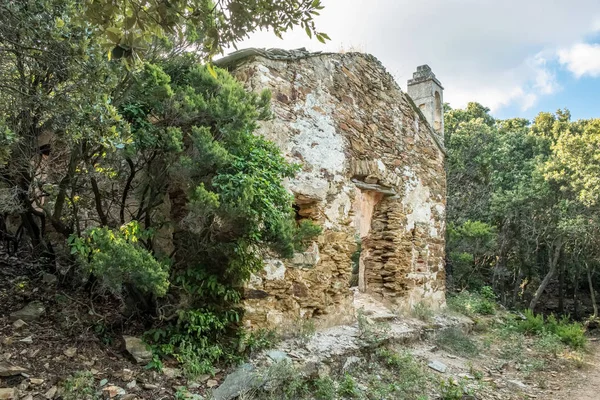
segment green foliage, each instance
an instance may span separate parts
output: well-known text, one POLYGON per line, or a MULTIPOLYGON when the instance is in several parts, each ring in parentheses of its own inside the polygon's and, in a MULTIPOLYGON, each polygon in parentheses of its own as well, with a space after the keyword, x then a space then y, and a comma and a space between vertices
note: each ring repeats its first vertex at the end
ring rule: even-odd
POLYGON ((447 379, 440 379, 439 384, 440 399, 445 400, 458 400, 463 399, 465 395, 471 394, 466 386, 467 382, 464 378, 457 381, 452 378, 447 379))
POLYGON ((536 315, 530 310, 525 310, 523 320, 516 320, 514 327, 516 331, 532 335, 537 335, 547 342, 548 347, 551 347, 551 342, 553 338, 557 338, 565 344, 575 349, 583 348, 587 342, 585 335, 585 330, 582 324, 577 322, 571 322, 568 316, 564 316, 558 320, 553 314, 545 318, 540 314, 536 315))
POLYGON ((389 349, 382 347, 376 350, 375 355, 382 364, 391 371, 390 382, 385 391, 390 393, 388 398, 416 398, 423 393, 427 383, 427 376, 422 366, 409 352, 399 353, 389 349))
POLYGON ((77 372, 73 375, 67 378, 62 385, 63 389, 62 398, 65 400, 95 400, 101 398, 95 389, 95 383, 94 378, 91 372, 86 371, 84 372, 77 372))
POLYGON ((336 400, 336 390, 334 382, 329 376, 321 377, 317 379, 313 382, 314 390, 314 395, 317 400, 336 400))
POLYGON ((18 139, 16 135, 6 124, 3 120, 0 120, 0 166, 4 166, 8 160, 11 152, 11 147, 16 143, 18 139))
POLYGON ((262 350, 271 348, 277 344, 281 339, 278 333, 274 330, 260 329, 249 333, 240 329, 239 335, 241 336, 240 346, 242 350, 249 354, 253 354, 262 350))
MULTIPOLYGON (((133 0, 108 1, 104 0, 88 0, 82 3, 82 14, 76 19, 88 22, 97 27, 102 34, 103 39, 102 43, 114 58, 138 56, 148 52, 154 43, 159 40, 176 43, 184 39, 194 44, 210 56, 220 53, 229 45, 233 45, 246 38, 248 34, 258 29, 271 30, 279 37, 295 25, 300 25, 310 37, 314 36, 323 43, 329 39, 327 34, 317 31, 313 19, 323 7, 319 0, 256 0, 245 2, 230 0, 216 2, 203 0, 168 1, 164 0, 153 0, 146 2, 144 6, 133 0)), ((59 20, 60 24, 64 26, 65 21, 59 20)))
POLYGON ((573 280, 573 285, 581 286, 582 270, 588 266, 593 270, 600 260, 597 237, 600 230, 600 220, 593 193, 597 176, 597 138, 600 127, 598 120, 571 121, 568 110, 559 110, 554 114, 541 112, 533 122, 518 118, 499 121, 490 116, 487 108, 472 102, 463 111, 445 108, 446 143, 448 148, 448 198, 447 205, 448 227, 447 253, 450 288, 475 290, 491 284, 504 302, 517 303, 530 299, 530 309, 535 307, 546 287, 557 274, 562 274, 561 286, 573 280), (527 284, 535 281, 541 283, 536 287, 527 284))
POLYGON ((118 231, 104 227, 91 229, 81 237, 72 236, 68 239, 71 246, 71 254, 75 254, 88 273, 97 276, 107 288, 114 292, 120 292, 124 283, 131 284, 141 291, 161 296, 166 294, 168 287, 168 269, 167 265, 156 260, 152 254, 141 246, 139 241, 150 234, 140 230, 140 225, 134 221, 122 226, 118 231))
POLYGON ((482 288, 482 293, 472 293, 467 291, 463 291, 459 293, 448 297, 447 301, 450 308, 469 316, 476 315, 493 315, 496 311, 496 305, 494 300, 489 297, 494 296, 493 291, 491 293, 488 287, 482 288))
MULTIPOLYGON (((178 290, 173 292, 185 306, 176 310, 176 323, 153 331, 150 335, 159 354, 172 355, 183 364, 185 372, 191 376, 210 372, 216 362, 239 359, 238 348, 252 351, 256 343, 245 346, 241 337, 234 334, 240 321, 240 284, 262 268, 265 252, 269 250, 284 256, 291 256, 305 246, 320 231, 320 227, 310 222, 295 223, 291 197, 281 181, 294 175, 299 166, 287 163, 274 145, 253 133, 259 119, 269 116, 269 93, 258 95, 248 92, 225 71, 216 68, 216 78, 206 69, 184 58, 170 61, 159 71, 155 68, 148 71, 136 90, 141 95, 123 107, 132 126, 133 145, 137 152, 159 152, 163 155, 163 174, 149 183, 158 200, 168 188, 187 188, 180 196, 186 201, 179 211, 181 228, 175 241, 176 253, 171 278, 178 290), (166 125, 178 138, 166 141, 157 139, 164 131, 166 125), (163 117, 148 124, 150 115, 163 117), (178 115, 175 121, 170 118, 172 114, 178 115), (161 86, 162 90, 154 90, 157 84, 161 86)), ((145 164, 148 174, 152 173, 153 164, 145 164)))
POLYGON ((321 230, 316 223, 295 221, 291 195, 283 185, 284 179, 292 177, 301 167, 288 163, 274 144, 255 133, 259 121, 270 117, 270 92, 250 93, 226 71, 198 63, 198 53, 209 57, 257 29, 269 28, 280 34, 298 24, 322 41, 328 37, 315 29, 312 19, 322 7, 319 1, 290 0, 282 1, 257 0, 242 6, 237 1, 149 1, 142 13, 136 1, 27 0, 1 3, 0 45, 5 56, 0 64, 0 187, 4 196, 16 199, 9 210, 20 213, 34 248, 50 251, 48 231, 69 240, 69 247, 84 274, 92 276, 115 294, 135 296, 136 304, 158 317, 148 335, 157 355, 178 359, 189 376, 212 370, 214 363, 239 359, 240 288, 245 280, 262 268, 265 255, 289 257, 306 246, 321 230), (129 62, 143 53, 145 62, 129 62), (126 59, 125 63, 110 61, 109 57, 126 59))
POLYGON ((342 398, 355 398, 359 395, 359 391, 356 383, 353 377, 349 374, 345 374, 343 378, 339 383, 338 389, 337 391, 338 395, 342 396, 342 398))

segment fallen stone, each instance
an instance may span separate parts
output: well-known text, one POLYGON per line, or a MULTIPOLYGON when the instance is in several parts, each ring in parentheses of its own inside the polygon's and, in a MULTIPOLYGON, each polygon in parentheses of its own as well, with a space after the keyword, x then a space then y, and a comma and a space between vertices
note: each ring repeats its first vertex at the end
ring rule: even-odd
POLYGON ((127 383, 126 388, 131 390, 132 389, 136 387, 137 386, 137 382, 134 380, 130 381, 132 382, 127 383))
POLYGON ((44 379, 35 378, 31 378, 30 381, 31 384, 35 385, 39 385, 43 384, 44 380, 44 379))
POLYGON ((272 350, 267 353, 267 354, 269 358, 276 362, 287 361, 292 361, 286 352, 276 350, 272 350))
POLYGON ((213 396, 214 400, 230 400, 245 394, 251 390, 260 386, 261 384, 261 380, 252 365, 247 363, 242 365, 232 373, 228 375, 221 385, 213 391, 213 396))
POLYGON ((149 390, 155 390, 159 388, 157 385, 151 384, 144 384, 143 387, 144 389, 149 390))
POLYGON ((27 369, 17 366, 12 365, 6 362, 0 362, 0 376, 3 377, 7 377, 19 375, 27 372, 27 369))
POLYGON ((147 345, 139 338, 130 336, 123 336, 125 343, 126 350, 130 353, 138 364, 142 364, 147 363, 152 360, 152 352, 147 349, 147 345))
POLYGON ((507 380, 507 382, 509 385, 519 389, 526 389, 528 386, 522 382, 518 380, 507 380))
POLYGON ((213 379, 211 379, 206 382, 206 386, 209 388, 212 388, 218 385, 218 381, 213 379))
POLYGON ((34 399, 33 395, 29 394, 28 395, 21 399, 22 400, 34 400, 34 399))
POLYGON ((133 371, 129 369, 126 368, 122 370, 121 377, 124 381, 131 381, 133 378, 133 371))
POLYGON ((63 354, 68 357, 70 358, 74 357, 77 351, 77 348, 73 347, 72 347, 65 350, 64 350, 63 354))
POLYGON ((447 369, 447 366, 443 363, 437 360, 432 360, 428 365, 428 367, 437 371, 441 373, 445 373, 447 369))
POLYGON ((56 396, 58 389, 58 387, 57 386, 53 386, 43 395, 48 399, 52 399, 56 396))
POLYGON ((28 336, 18 341, 29 344, 33 343, 33 339, 32 336, 28 336))
POLYGON ((13 326, 15 329, 19 329, 27 325, 27 323, 21 319, 17 319, 13 324, 13 326))
POLYGON ((0 388, 0 399, 5 400, 7 400, 16 399, 17 397, 16 389, 12 388, 0 388))
POLYGON ((174 368, 164 367, 162 370, 163 374, 167 377, 171 379, 173 379, 181 376, 182 374, 180 369, 174 368))
POLYGON ((100 387, 104 386, 108 383, 108 379, 102 379, 99 384, 100 386, 100 387))
POLYGON ((34 302, 36 301, 30 303, 20 310, 17 311, 10 314, 10 320, 15 321, 20 319, 26 322, 31 322, 37 319, 45 313, 45 307, 39 302, 34 302))
POLYGON ((114 385, 110 385, 110 386, 105 387, 102 391, 106 393, 109 397, 109 398, 113 398, 120 395, 124 395, 126 393, 124 389, 120 387, 114 385))
POLYGON ((58 279, 55 275, 48 273, 44 273, 42 279, 43 283, 50 285, 55 284, 58 280, 58 279))

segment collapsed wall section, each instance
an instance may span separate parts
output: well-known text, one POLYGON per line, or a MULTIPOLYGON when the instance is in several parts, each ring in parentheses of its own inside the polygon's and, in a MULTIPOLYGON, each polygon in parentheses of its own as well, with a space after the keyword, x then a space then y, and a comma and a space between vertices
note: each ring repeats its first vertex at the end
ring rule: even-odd
POLYGON ((292 260, 268 259, 262 272, 253 276, 245 289, 246 324, 250 327, 278 328, 312 317, 321 326, 341 324, 354 319, 352 284, 394 308, 408 308, 421 301, 435 308, 445 304, 444 289, 445 179, 443 146, 419 110, 374 57, 358 53, 338 54, 312 54, 299 51, 269 51, 250 49, 230 56, 217 63, 226 67, 251 90, 270 89, 274 118, 261 124, 260 133, 277 144, 288 160, 302 164, 302 172, 285 184, 294 195, 298 219, 309 218, 323 226, 323 232, 305 253, 297 253, 292 260))

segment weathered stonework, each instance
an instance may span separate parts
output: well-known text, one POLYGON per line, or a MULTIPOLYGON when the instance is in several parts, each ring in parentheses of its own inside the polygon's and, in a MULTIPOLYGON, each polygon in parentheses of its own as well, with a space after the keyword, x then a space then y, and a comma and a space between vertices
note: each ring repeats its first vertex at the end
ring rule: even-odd
POLYGON ((311 54, 300 51, 269 51, 250 49, 222 59, 218 64, 226 67, 251 90, 271 89, 274 118, 261 126, 260 132, 279 146, 288 159, 303 164, 303 170, 286 184, 296 198, 297 218, 309 218, 322 224, 323 233, 308 251, 289 260, 267 260, 265 270, 253 277, 245 290, 246 324, 251 327, 280 327, 301 319, 314 317, 320 326, 345 323, 354 318, 353 295, 350 286, 354 258, 359 260, 358 287, 394 309, 407 308, 422 301, 436 308, 445 305, 444 289, 445 179, 443 145, 422 112, 400 88, 374 57, 358 53, 336 54, 311 54))

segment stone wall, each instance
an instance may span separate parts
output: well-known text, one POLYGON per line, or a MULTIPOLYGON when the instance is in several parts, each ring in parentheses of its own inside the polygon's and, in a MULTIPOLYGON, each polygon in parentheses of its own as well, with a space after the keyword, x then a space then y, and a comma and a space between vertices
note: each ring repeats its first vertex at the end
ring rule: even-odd
POLYGON ((245 291, 246 323, 248 327, 281 327, 313 316, 317 324, 323 326, 345 323, 354 318, 350 285, 354 259, 359 261, 358 286, 361 291, 371 294, 393 308, 406 308, 422 301, 436 308, 444 305, 444 244, 445 180, 443 147, 420 111, 373 56, 358 53, 336 54, 309 54, 298 51, 289 52, 249 50, 237 53, 217 63, 226 67, 251 90, 271 89, 274 118, 262 124, 260 132, 279 146, 288 159, 304 166, 298 176, 286 183, 296 199, 297 219, 309 218, 321 224, 323 233, 307 252, 288 260, 269 259, 263 272, 253 276, 245 291))

